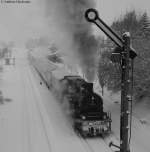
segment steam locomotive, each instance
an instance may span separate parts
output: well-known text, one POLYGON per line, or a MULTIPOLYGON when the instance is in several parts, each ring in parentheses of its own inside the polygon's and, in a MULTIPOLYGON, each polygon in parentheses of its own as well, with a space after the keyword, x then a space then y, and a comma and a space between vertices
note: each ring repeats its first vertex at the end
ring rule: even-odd
POLYGON ((70 107, 73 111, 72 115, 74 122, 73 126, 76 132, 77 130, 83 137, 92 136, 102 135, 106 133, 110 133, 111 131, 111 117, 110 113, 107 113, 103 111, 103 101, 101 97, 93 91, 93 83, 89 83, 79 76, 66 76, 59 82, 64 86, 62 87, 66 89, 63 90, 63 96, 67 96, 68 100, 70 104, 70 107))
MULTIPOLYGON (((93 83, 89 83, 85 81, 82 77, 75 75, 71 75, 66 72, 65 71, 62 67, 60 68, 55 69, 53 68, 49 68, 52 69, 48 71, 44 71, 44 69, 41 65, 41 61, 37 61, 37 59, 32 56, 30 56, 30 62, 31 60, 33 66, 36 70, 47 86, 62 102, 69 102, 69 106, 71 110, 71 115, 73 119, 73 126, 74 130, 84 137, 91 136, 96 136, 105 134, 111 132, 111 117, 110 113, 104 112, 103 107, 103 99, 97 94, 93 91, 93 83), (63 76, 61 79, 60 76, 63 72, 63 76)), ((51 63, 48 65, 51 66, 51 63)))

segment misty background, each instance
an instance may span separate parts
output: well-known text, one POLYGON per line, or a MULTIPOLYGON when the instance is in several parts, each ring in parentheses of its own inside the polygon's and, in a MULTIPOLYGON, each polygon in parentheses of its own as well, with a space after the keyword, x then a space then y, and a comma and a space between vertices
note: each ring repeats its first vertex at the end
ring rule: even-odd
POLYGON ((0 29, 0 43, 9 43, 13 41, 16 46, 24 46, 27 41, 31 41, 33 39, 43 38, 44 45, 50 45, 54 43, 57 47, 67 55, 66 61, 73 65, 78 64, 85 76, 87 80, 92 82, 95 78, 95 76, 97 61, 98 42, 95 36, 102 33, 94 26, 86 21, 84 17, 85 10, 92 7, 97 9, 99 11, 100 17, 110 25, 116 18, 128 11, 134 9, 140 12, 145 10, 149 13, 147 8, 148 4, 147 0, 140 2, 142 1, 136 1, 131 0, 123 1, 121 4, 119 0, 114 2, 113 0, 109 1, 99 0, 42 0, 44 1, 36 0, 31 0, 31 3, 14 4, 10 4, 0 3, 0 16, 1 20, 0 29))
MULTIPOLYGON (((46 35, 50 36, 50 34, 48 31, 52 28, 45 22, 47 22, 47 18, 45 18, 45 0, 39 1, 41 0, 31 0, 31 3, 27 4, 0 4, 0 23, 1 21, 0 28, 0 41, 14 41, 19 45, 21 44, 19 43, 24 43, 28 38, 46 35)), ((141 0, 143 1, 137 0, 128 0, 124 1, 116 0, 95 0, 96 4, 96 8, 97 8, 100 14, 100 18, 101 16, 107 23, 111 24, 111 22, 125 12, 130 9, 136 9, 139 11, 147 11, 150 16, 149 4, 150 2, 146 0, 141 0)), ((49 5, 54 6, 53 0, 49 0, 49 5)))

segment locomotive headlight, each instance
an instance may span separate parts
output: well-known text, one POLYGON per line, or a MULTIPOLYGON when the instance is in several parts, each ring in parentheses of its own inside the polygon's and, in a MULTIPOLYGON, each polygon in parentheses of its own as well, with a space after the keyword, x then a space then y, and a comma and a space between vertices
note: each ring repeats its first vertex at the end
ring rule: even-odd
POLYGON ((92 126, 94 124, 90 122, 89 121, 89 125, 92 126))
POLYGON ((104 131, 107 131, 109 129, 105 126, 103 127, 104 131))
POLYGON ((82 116, 82 119, 85 120, 87 118, 84 116, 82 116))

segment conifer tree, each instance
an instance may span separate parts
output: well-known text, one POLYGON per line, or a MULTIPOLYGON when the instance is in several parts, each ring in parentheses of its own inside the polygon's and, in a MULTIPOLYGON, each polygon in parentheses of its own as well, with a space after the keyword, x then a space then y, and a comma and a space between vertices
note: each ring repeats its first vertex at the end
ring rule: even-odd
MULTIPOLYGON (((150 96, 150 70, 149 66, 150 62, 150 21, 148 16, 146 12, 144 12, 140 17, 134 10, 129 12, 128 12, 123 16, 113 22, 111 27, 121 36, 125 31, 129 31, 131 34, 132 45, 135 49, 138 55, 139 56, 135 59, 134 82, 134 95, 136 99, 139 99, 146 96, 150 96)), ((99 62, 99 68, 101 68, 97 71, 102 73, 104 74, 99 74, 99 76, 104 75, 105 72, 105 83, 104 85, 109 89, 113 91, 119 91, 120 87, 120 75, 118 75, 118 71, 115 64, 110 62, 110 56, 107 56, 103 55, 104 54, 106 54, 104 50, 103 54, 102 53, 102 59, 105 63, 99 62)), ((111 54, 112 46, 116 47, 114 45, 110 45, 110 40, 108 40, 108 46, 106 50, 106 44, 104 49, 111 54)))

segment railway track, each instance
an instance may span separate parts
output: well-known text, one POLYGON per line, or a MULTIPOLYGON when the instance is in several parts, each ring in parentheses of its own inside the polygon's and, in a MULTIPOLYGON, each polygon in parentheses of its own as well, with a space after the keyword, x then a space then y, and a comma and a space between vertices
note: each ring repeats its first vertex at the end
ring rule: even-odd
POLYGON ((86 148, 88 148, 89 152, 99 152, 100 149, 102 149, 108 152, 112 152, 113 151, 109 148, 108 144, 104 141, 104 138, 100 137, 89 138, 87 137, 88 138, 83 138, 79 133, 78 136, 80 139, 82 143, 85 147, 86 148))
MULTIPOLYGON (((87 151, 88 152, 98 152, 97 148, 98 147, 99 147, 98 149, 104 149, 109 152, 111 152, 111 150, 108 146, 108 145, 104 140, 104 138, 100 137, 102 138, 90 139, 85 139, 78 134, 77 136, 80 140, 82 144, 87 151)), ((34 71, 37 73, 41 80, 40 83, 44 83, 47 88, 49 89, 49 87, 44 77, 40 72, 36 66, 34 65, 32 65, 34 71)))
MULTIPOLYGON (((40 138, 41 136, 43 140, 42 139, 43 148, 47 151, 51 152, 52 150, 52 148, 49 136, 48 135, 46 125, 44 121, 44 116, 43 118, 42 113, 41 111, 37 100, 40 100, 38 99, 37 98, 37 93, 35 91, 35 87, 34 89, 33 83, 30 76, 28 69, 24 70, 26 71, 26 74, 23 73, 22 69, 21 68, 20 73, 23 77, 22 76, 22 81, 24 85, 24 89, 26 98, 25 107, 27 118, 26 122, 27 126, 28 133, 28 137, 27 142, 28 140, 28 146, 29 150, 27 151, 31 151, 31 152, 35 150, 34 143, 35 138, 34 135, 34 130, 40 131, 42 135, 42 137, 39 133, 40 138), (29 92, 32 93, 33 99, 33 101, 29 103, 28 98, 30 96, 29 92), (36 119, 40 125, 37 126, 33 124, 36 119), (27 89, 31 88, 30 89, 30 90, 27 89), (46 147, 44 147, 45 144, 46 147)), ((40 139, 39 140, 40 142, 40 139)))

